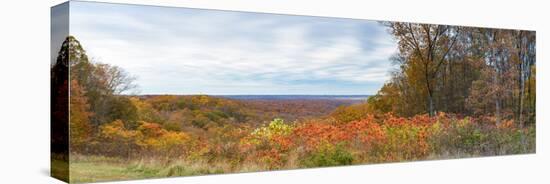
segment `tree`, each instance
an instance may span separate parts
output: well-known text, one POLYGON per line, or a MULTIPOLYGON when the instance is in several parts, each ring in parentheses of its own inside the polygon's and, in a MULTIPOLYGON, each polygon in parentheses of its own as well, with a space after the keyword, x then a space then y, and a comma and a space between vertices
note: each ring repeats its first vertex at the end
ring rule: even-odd
POLYGON ((485 65, 479 79, 475 82, 481 85, 476 88, 472 88, 471 94, 470 105, 481 102, 474 102, 476 95, 480 95, 480 91, 484 90, 493 95, 491 98, 485 95, 483 103, 488 103, 493 105, 492 111, 496 119, 496 123, 500 125, 501 119, 514 119, 523 128, 525 114, 529 116, 528 120, 534 123, 534 118, 531 118, 531 109, 534 109, 534 105, 525 103, 526 99, 532 99, 531 82, 530 84, 532 70, 535 65, 535 36, 534 32, 515 30, 511 30, 489 29, 479 28, 478 32, 480 36, 479 39, 483 43, 481 47, 484 53, 482 60, 485 65))
POLYGON ((105 117, 106 121, 108 122, 117 120, 121 120, 125 123, 125 127, 130 129, 134 129, 138 127, 139 126, 138 121, 138 110, 133 104, 129 98, 124 96, 113 96, 110 100, 108 105, 106 107, 106 111, 108 112, 107 117, 105 117))
POLYGON ((382 88, 379 90, 377 94, 368 98, 367 102, 369 106, 370 112, 383 113, 394 112, 398 111, 399 106, 398 108, 399 93, 398 89, 395 83, 390 82, 385 84, 384 84, 382 88))
POLYGON ((69 121, 68 116, 69 112, 69 65, 69 41, 65 39, 58 53, 58 57, 56 59, 56 63, 51 67, 50 90, 51 99, 50 103, 51 113, 51 144, 52 158, 60 156, 64 161, 68 161, 69 139, 69 121))
POLYGON ((514 43, 516 53, 515 55, 517 71, 517 76, 518 80, 517 84, 519 89, 517 100, 518 108, 517 107, 518 120, 521 128, 524 126, 524 113, 526 113, 528 117, 526 118, 530 121, 534 122, 534 115, 533 117, 535 106, 535 102, 533 93, 535 92, 534 87, 535 87, 534 76, 535 71, 536 51, 536 36, 534 32, 526 31, 519 30, 514 32, 514 43))
POLYGON ((535 32, 529 31, 497 29, 406 23, 384 23, 398 41, 399 52, 395 57, 391 58, 398 69, 392 73, 392 77, 378 93, 369 100, 370 106, 381 112, 386 112, 390 108, 399 115, 408 117, 428 112, 432 117, 436 111, 479 116, 484 115, 494 116, 497 124, 503 119, 514 119, 521 128, 525 122, 534 122, 535 112, 534 78, 536 45, 535 32))
POLYGON ((138 86, 134 82, 136 78, 129 75, 126 71, 119 67, 101 63, 96 63, 93 71, 93 75, 95 79, 99 84, 106 89, 106 93, 113 95, 119 95, 125 92, 130 92, 130 90, 134 90, 138 86))
POLYGON ((481 72, 482 73, 481 78, 477 80, 472 82, 471 91, 470 89, 470 94, 467 99, 467 106, 472 112, 472 113, 477 116, 494 114, 492 113, 495 112, 495 107, 494 103, 496 96, 496 90, 493 89, 492 80, 491 80, 496 73, 488 68, 484 68, 481 72))
POLYGON ((69 118, 70 134, 70 144, 71 150, 76 151, 80 151, 81 147, 88 141, 91 135, 91 128, 89 123, 89 117, 92 115, 89 111, 89 105, 87 99, 84 95, 84 91, 75 79, 71 81, 70 90, 71 93, 70 98, 70 114, 69 118))
POLYGON ((89 58, 80 42, 74 36, 69 36, 65 39, 69 61, 71 79, 76 80, 79 85, 84 89, 84 93, 90 106, 90 110, 93 114, 90 119, 93 126, 97 128, 102 124, 110 122, 119 119, 130 122, 136 122, 132 119, 128 118, 125 113, 132 113, 132 107, 122 107, 131 103, 125 103, 129 100, 124 100, 122 94, 128 93, 137 88, 137 85, 134 84, 135 78, 131 76, 121 68, 107 64, 92 62, 89 58))
POLYGON ((435 115, 436 109, 434 106, 434 100, 436 92, 435 87, 436 78, 442 66, 447 59, 450 52, 455 44, 461 28, 453 26, 407 23, 389 22, 385 24, 390 28, 390 32, 398 39, 400 53, 404 55, 408 62, 415 62, 420 64, 420 70, 427 94, 428 104, 428 112, 431 116, 435 115))

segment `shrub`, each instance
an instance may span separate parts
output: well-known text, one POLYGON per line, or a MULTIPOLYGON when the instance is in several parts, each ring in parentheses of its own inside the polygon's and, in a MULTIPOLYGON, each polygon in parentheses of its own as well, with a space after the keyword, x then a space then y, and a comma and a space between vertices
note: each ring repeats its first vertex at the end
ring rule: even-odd
POLYGON ((282 119, 277 118, 272 121, 271 121, 267 127, 262 127, 254 130, 251 134, 252 136, 257 137, 270 138, 274 136, 280 136, 289 135, 292 131, 293 127, 291 125, 285 124, 283 119, 282 119))
POLYGON ((386 138, 384 144, 376 148, 381 150, 377 150, 373 153, 378 153, 377 157, 381 159, 380 161, 392 161, 413 160, 425 158, 428 154, 428 145, 426 142, 426 132, 422 128, 414 126, 408 125, 404 125, 402 126, 384 126, 386 134, 386 138))
POLYGON ((110 155, 126 157, 130 157, 132 153, 133 153, 140 147, 136 144, 135 140, 140 139, 141 135, 138 131, 126 129, 123 122, 119 120, 117 120, 107 124, 100 126, 100 133, 101 145, 98 146, 103 154, 110 155))
POLYGON ((137 131, 142 135, 134 141, 143 148, 144 152, 148 152, 152 155, 162 155, 170 157, 178 157, 187 156, 192 148, 191 147, 193 141, 191 136, 183 132, 169 131, 163 129, 161 125, 154 123, 142 122, 142 125, 139 126, 137 131))
POLYGON ((249 136, 245 137, 241 142, 243 144, 259 145, 263 143, 269 144, 281 142, 284 142, 285 137, 289 136, 293 131, 294 127, 291 125, 285 124, 283 119, 276 118, 272 121, 266 126, 258 128, 252 131, 249 136))
POLYGON ((319 147, 319 149, 312 153, 308 156, 302 161, 302 165, 306 167, 323 167, 330 166, 351 165, 354 159, 352 154, 346 150, 343 144, 332 145, 327 143, 319 147))
POLYGON ((249 154, 248 160, 254 160, 264 165, 269 169, 273 169, 282 167, 286 163, 288 152, 292 145, 291 134, 294 130, 294 126, 286 124, 283 119, 276 118, 266 126, 258 128, 253 131, 241 140, 241 147, 244 153, 245 154, 249 154))

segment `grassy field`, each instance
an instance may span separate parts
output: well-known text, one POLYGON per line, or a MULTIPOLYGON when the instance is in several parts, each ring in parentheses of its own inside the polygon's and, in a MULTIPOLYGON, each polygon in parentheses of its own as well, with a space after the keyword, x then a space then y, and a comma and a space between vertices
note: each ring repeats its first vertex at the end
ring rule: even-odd
MULTIPOLYGON (((70 166, 71 172, 70 183, 85 183, 94 182, 117 181, 125 180, 146 179, 171 177, 186 176, 192 176, 212 174, 235 173, 266 171, 266 169, 253 165, 246 165, 237 169, 231 167, 227 164, 221 164, 194 163, 176 162, 163 164, 157 161, 126 161, 103 157, 89 156, 81 157, 82 160, 72 161, 70 166)), ((479 155, 461 154, 463 155, 430 155, 423 161, 434 160, 439 160, 465 158, 472 158, 479 157, 479 155)), ((301 169, 299 167, 286 169, 301 169)), ((368 163, 360 163, 363 164, 370 164, 368 163)))
POLYGON ((74 156, 77 158, 71 159, 70 169, 71 173, 70 182, 72 183, 95 182, 121 180, 153 178, 179 176, 201 175, 208 174, 220 174, 231 168, 223 164, 213 165, 209 165, 205 163, 185 163, 181 161, 164 162, 156 160, 150 160, 128 161, 120 159, 96 156, 74 156))
POLYGON ((68 180, 69 174, 69 163, 66 161, 59 159, 52 159, 51 162, 51 173, 52 177, 54 177, 64 181, 68 180))
POLYGON ((96 182, 101 181, 120 180, 135 179, 146 178, 141 173, 135 172, 129 172, 126 168, 125 164, 118 160, 101 157, 88 157, 88 158, 71 161, 70 169, 71 173, 70 181, 71 183, 75 182, 79 183, 86 182, 96 182))

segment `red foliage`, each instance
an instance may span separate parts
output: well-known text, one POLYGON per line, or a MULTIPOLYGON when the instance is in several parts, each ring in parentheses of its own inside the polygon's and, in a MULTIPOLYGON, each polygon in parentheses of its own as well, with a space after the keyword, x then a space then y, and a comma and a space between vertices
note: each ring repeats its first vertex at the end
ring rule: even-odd
POLYGON ((308 149, 313 149, 317 147, 321 143, 325 141, 333 143, 338 141, 346 137, 346 132, 342 132, 339 128, 334 125, 322 123, 311 122, 302 125, 298 127, 294 130, 294 134, 295 138, 303 140, 305 144, 303 145, 308 149))
POLYGON ((308 149, 314 149, 322 143, 327 143, 336 144, 340 142, 350 142, 357 140, 365 144, 370 144, 374 142, 384 141, 385 135, 383 128, 379 124, 375 122, 375 118, 372 116, 368 116, 367 118, 349 123, 335 125, 323 123, 313 122, 306 123, 296 128, 294 132, 295 138, 303 140, 305 142, 304 146, 308 149))

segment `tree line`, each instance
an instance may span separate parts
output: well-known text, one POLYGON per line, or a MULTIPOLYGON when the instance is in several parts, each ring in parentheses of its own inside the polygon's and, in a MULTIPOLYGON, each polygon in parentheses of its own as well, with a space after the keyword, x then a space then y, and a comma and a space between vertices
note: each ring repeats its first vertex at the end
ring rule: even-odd
MULTIPOLYGON (((135 78, 119 67, 94 61, 88 57, 80 42, 71 36, 67 37, 52 68, 52 131, 56 150, 70 147, 71 165, 82 163, 113 164, 125 173, 138 173, 144 177, 173 176, 299 168, 388 162, 530 153, 535 151, 536 138, 535 121, 535 33, 528 31, 407 23, 390 23, 383 23, 398 42, 399 50, 391 59, 397 67, 380 90, 365 102, 353 104, 305 100, 283 101, 242 101, 204 95, 179 96, 173 95, 131 95, 136 88, 135 78), (56 134, 70 132, 70 139, 56 134)), ((110 179, 95 175, 87 165, 80 170, 76 170, 74 179, 110 179)), ((70 158, 60 158, 66 162, 70 158)))
POLYGON ((534 123, 536 115, 535 103, 536 99, 535 77, 536 69, 536 35, 534 31, 514 30, 469 27, 442 25, 391 22, 382 22, 398 42, 398 52, 391 59, 398 68, 391 73, 391 79, 368 101, 378 112, 393 112, 401 116, 409 117, 414 115, 426 113, 432 116, 439 112, 444 112, 475 116, 493 116, 496 123, 501 123, 503 119, 514 119, 521 127, 526 123, 534 123))

